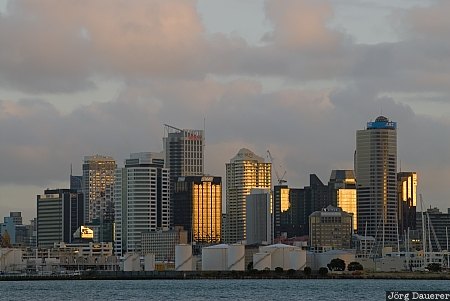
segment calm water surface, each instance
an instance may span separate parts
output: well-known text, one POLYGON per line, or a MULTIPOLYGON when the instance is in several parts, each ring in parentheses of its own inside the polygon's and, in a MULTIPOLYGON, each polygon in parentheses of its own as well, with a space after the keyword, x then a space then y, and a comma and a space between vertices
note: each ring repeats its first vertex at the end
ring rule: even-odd
POLYGON ((0 282, 0 300, 81 300, 85 301, 96 300, 238 300, 338 300, 385 300, 385 290, 391 290, 403 291, 408 290, 445 290, 450 291, 450 281, 432 280, 140 280, 108 281, 104 280, 90 281, 53 281, 5 282, 0 282))

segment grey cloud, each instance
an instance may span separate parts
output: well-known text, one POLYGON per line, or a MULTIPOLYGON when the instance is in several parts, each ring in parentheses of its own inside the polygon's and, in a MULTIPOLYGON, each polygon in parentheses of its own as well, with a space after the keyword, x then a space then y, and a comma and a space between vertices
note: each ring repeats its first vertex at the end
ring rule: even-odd
POLYGON ((433 177, 434 168, 441 175, 450 174, 450 163, 446 158, 450 148, 449 123, 418 115, 407 106, 387 97, 378 97, 376 91, 371 92, 359 87, 330 91, 290 89, 269 93, 263 91, 259 83, 255 81, 243 80, 221 83, 210 80, 202 81, 176 81, 166 82, 141 82, 125 88, 115 101, 107 103, 84 106, 68 114, 61 114, 52 106, 42 101, 1 102, 0 133, 2 140, 0 147, 0 183, 4 185, 11 183, 46 185, 53 181, 64 181, 67 177, 70 162, 79 167, 83 156, 97 153, 113 155, 120 163, 130 152, 143 151, 158 151, 162 149, 163 123, 170 123, 182 128, 202 128, 203 116, 207 116, 207 172, 224 176, 224 164, 242 147, 246 146, 263 156, 268 148, 287 171, 289 184, 300 187, 308 184, 308 173, 316 173, 326 182, 333 168, 352 168, 356 129, 363 129, 366 122, 379 115, 381 106, 384 114, 399 124, 399 155, 405 168, 418 171, 424 194, 437 202, 445 202, 446 178, 433 177), (203 88, 205 92, 204 98, 199 97, 203 88))
POLYGON ((9 14, 0 16, 0 76, 2 86, 33 93, 46 92, 70 92, 95 88, 92 76, 121 78, 125 81, 138 80, 204 79, 209 74, 223 75, 275 77, 298 82, 312 82, 324 80, 332 80, 344 85, 351 81, 359 85, 376 87, 380 92, 422 92, 447 93, 450 86, 450 44, 447 38, 450 33, 445 14, 447 4, 444 0, 428 8, 417 8, 398 15, 399 22, 409 28, 402 41, 375 45, 356 45, 349 35, 326 26, 333 14, 333 1, 267 1, 266 14, 273 27, 265 44, 260 46, 250 45, 242 38, 220 34, 206 35, 193 1, 135 1, 124 9, 118 2, 103 6, 106 2, 78 2, 46 0, 37 5, 26 1, 11 1, 9 14), (66 18, 61 17, 62 10, 71 12, 66 18), (120 18, 110 18, 120 11, 120 18), (423 20, 434 19, 430 25, 423 20), (155 4, 160 10, 151 10, 155 4), (169 21, 176 17, 177 22, 169 21))

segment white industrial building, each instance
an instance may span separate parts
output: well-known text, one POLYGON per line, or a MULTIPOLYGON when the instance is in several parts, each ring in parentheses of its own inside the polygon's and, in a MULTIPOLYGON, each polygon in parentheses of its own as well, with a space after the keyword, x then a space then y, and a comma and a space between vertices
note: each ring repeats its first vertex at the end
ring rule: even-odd
POLYGON ((202 270, 205 271, 245 271, 245 245, 241 244, 220 244, 218 245, 211 246, 202 249, 202 270))
POLYGON ((259 252, 253 255, 253 268, 259 270, 264 270, 268 269, 273 270, 278 267, 282 268, 283 270, 287 270, 291 269, 298 270, 303 269, 306 265, 306 251, 298 247, 289 245, 281 244, 273 244, 275 245, 263 246, 259 247, 259 252))

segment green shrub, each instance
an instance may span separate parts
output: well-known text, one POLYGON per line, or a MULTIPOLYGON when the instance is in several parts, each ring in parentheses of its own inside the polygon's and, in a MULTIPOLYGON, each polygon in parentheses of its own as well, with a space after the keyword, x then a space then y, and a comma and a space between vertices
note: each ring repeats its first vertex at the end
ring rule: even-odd
POLYGON ((305 267, 303 271, 304 275, 309 276, 312 274, 312 269, 309 267, 305 267))
POLYGON ((328 273, 328 268, 324 267, 319 268, 319 272, 318 270, 320 276, 326 276, 328 273))

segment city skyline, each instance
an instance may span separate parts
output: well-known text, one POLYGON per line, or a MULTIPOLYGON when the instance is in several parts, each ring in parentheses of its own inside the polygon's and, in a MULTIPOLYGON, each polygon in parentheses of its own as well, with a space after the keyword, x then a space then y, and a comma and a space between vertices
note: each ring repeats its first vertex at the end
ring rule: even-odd
POLYGON ((333 169, 352 169, 356 131, 381 114, 398 122, 398 170, 418 172, 418 192, 424 195, 425 207, 436 206, 445 211, 449 206, 447 182, 450 177, 450 99, 448 39, 450 32, 447 15, 450 5, 448 1, 426 0, 314 1, 310 0, 280 1, 233 0, 165 1, 134 1, 124 6, 114 1, 81 2, 44 0, 36 4, 20 0, 10 1, 0 0, 0 138, 0 215, 7 216, 10 211, 22 211, 25 221, 35 216, 34 198, 46 188, 67 187, 71 163, 74 175, 80 175, 83 156, 95 154, 109 155, 121 163, 130 153, 162 150, 163 123, 186 128, 205 129, 205 173, 225 177, 225 163, 243 146, 261 155, 269 148, 277 163, 287 170, 286 178, 293 187, 307 186, 309 173, 326 180, 333 169), (70 17, 60 17, 67 11, 70 17))

